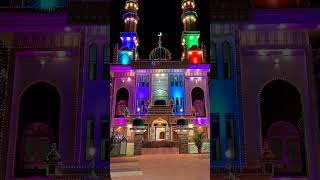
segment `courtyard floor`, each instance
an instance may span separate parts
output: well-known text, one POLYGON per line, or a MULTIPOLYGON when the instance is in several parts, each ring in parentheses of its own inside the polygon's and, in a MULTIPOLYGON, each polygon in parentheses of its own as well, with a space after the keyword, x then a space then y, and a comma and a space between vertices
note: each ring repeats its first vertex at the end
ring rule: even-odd
POLYGON ((111 172, 112 180, 165 180, 163 179, 172 180, 209 180, 210 172, 209 167, 210 161, 209 154, 178 154, 178 148, 148 148, 143 150, 143 155, 139 156, 127 157, 121 157, 111 158, 111 172))

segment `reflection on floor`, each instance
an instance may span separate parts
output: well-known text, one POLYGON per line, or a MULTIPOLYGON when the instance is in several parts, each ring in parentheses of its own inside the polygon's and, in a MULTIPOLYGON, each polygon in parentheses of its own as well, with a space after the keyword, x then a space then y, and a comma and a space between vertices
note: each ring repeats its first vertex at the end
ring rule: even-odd
POLYGON ((182 180, 210 180, 209 173, 209 164, 210 159, 208 154, 178 154, 178 150, 175 148, 143 148, 144 155, 131 157, 119 157, 111 159, 111 174, 113 180, 161 180, 165 179, 182 180))

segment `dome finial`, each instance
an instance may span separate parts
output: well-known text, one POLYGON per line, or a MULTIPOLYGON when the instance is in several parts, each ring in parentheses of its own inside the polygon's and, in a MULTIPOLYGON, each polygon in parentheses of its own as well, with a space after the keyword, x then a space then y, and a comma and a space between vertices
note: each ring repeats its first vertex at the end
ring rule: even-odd
POLYGON ((158 46, 161 47, 162 41, 161 42, 162 32, 159 32, 158 37, 159 37, 158 46))

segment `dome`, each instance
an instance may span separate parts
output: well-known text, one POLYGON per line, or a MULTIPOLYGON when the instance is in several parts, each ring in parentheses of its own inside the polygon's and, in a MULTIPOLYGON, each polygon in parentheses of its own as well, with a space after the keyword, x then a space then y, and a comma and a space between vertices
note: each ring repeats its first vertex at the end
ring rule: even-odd
POLYGON ((155 48, 151 51, 149 55, 149 59, 158 59, 171 60, 171 52, 167 49, 163 47, 159 47, 155 48))
POLYGON ((139 126, 140 127, 144 126, 144 121, 143 120, 139 118, 135 118, 133 121, 132 125, 135 126, 139 126))
POLYGON ((188 120, 186 119, 182 119, 184 118, 180 119, 177 121, 177 125, 180 126, 188 126, 188 120))

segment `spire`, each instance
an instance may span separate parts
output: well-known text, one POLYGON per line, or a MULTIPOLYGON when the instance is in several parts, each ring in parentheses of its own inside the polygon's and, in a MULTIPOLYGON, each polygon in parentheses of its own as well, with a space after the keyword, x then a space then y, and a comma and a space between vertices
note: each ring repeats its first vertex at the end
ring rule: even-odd
POLYGON ((137 12, 138 12, 139 7, 138 0, 127 0, 125 6, 126 13, 123 15, 123 19, 125 24, 125 32, 136 32, 137 30, 137 26, 139 19, 137 12))
POLYGON ((158 37, 159 37, 158 46, 161 47, 162 41, 161 40, 162 34, 163 33, 159 32, 158 37))
POLYGON ((195 1, 193 0, 183 0, 181 7, 183 11, 182 17, 181 18, 183 22, 184 26, 184 31, 194 31, 196 30, 196 26, 197 14, 194 10, 195 8, 195 1))

